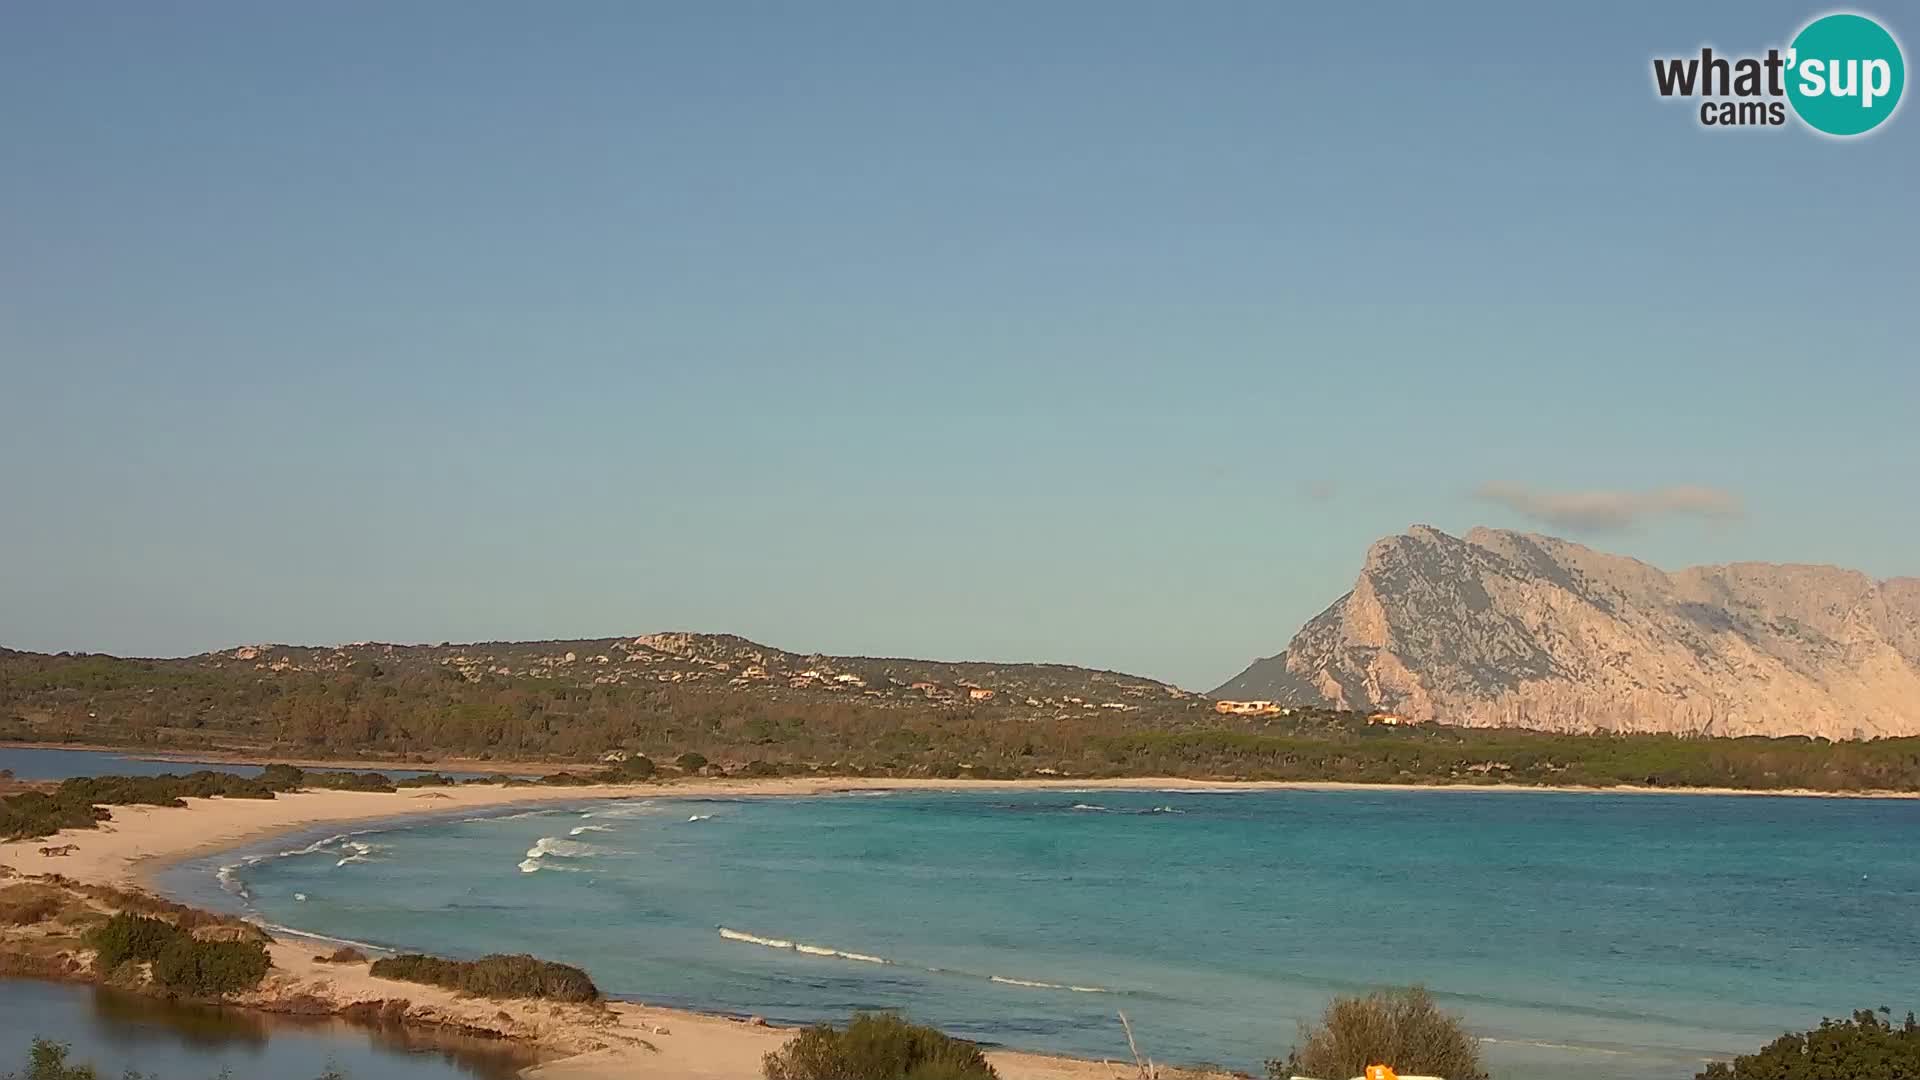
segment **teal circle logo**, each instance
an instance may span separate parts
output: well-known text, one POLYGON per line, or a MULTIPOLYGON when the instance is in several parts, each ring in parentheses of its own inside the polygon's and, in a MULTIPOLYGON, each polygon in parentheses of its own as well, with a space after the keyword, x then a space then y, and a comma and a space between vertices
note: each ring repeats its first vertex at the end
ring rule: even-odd
POLYGON ((1904 61, 1898 43, 1886 29, 1870 18, 1852 13, 1835 13, 1814 20, 1799 32, 1789 48, 1787 95, 1796 113, 1809 126, 1829 135, 1846 137, 1863 134, 1883 123, 1896 110, 1904 85, 1904 61))

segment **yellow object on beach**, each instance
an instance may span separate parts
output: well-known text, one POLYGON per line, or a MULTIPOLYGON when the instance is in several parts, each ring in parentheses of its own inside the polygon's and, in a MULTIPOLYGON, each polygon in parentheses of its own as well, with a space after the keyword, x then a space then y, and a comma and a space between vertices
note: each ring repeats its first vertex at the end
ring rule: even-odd
POLYGON ((1367 1067, 1365 1074, 1365 1080, 1398 1080, 1397 1075, 1391 1067, 1383 1064, 1375 1064, 1367 1067))

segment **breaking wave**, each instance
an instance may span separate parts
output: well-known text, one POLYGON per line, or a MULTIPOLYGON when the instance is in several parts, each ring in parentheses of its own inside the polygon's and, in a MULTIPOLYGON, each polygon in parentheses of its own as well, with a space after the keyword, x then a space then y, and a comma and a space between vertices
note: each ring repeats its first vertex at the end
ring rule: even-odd
POLYGON ((617 820, 642 816, 655 809, 654 799, 643 799, 641 800, 616 802, 602 809, 588 812, 580 816, 589 819, 612 819, 617 820))
POLYGON ((688 816, 688 822, 696 822, 709 820, 714 816, 711 814, 696 814, 688 816))
MULTIPOLYGON (((875 955, 797 942, 787 939, 761 936, 720 926, 717 933, 723 939, 801 954, 883 965, 899 965, 897 961, 875 955)), ((1107 988, 1087 985, 1065 984, 993 975, 984 975, 944 968, 926 967, 926 972, 945 974, 984 980, 988 982, 1015 987, 1085 993, 1111 993, 1107 988)))
POLYGON ((1027 988, 1071 991, 1083 993, 1106 993, 1110 991, 1100 987, 1061 984, 991 975, 987 977, 990 982, 1027 988))
POLYGON ((347 853, 335 863, 336 867, 342 867, 350 864, 373 861, 375 855, 386 850, 386 847, 358 841, 347 841, 342 848, 347 853))
POLYGON ((582 842, 553 836, 540 838, 525 854, 527 859, 538 859, 550 856, 565 858, 578 858, 595 854, 597 850, 592 845, 582 842))
POLYGON ((718 931, 722 938, 774 949, 789 950, 808 955, 839 958, 859 962, 877 964, 892 964, 889 960, 873 955, 790 941, 785 939, 763 937, 722 927, 718 931))
POLYGON ((551 836, 539 838, 525 853, 525 857, 517 866, 522 873, 534 873, 544 869, 555 871, 583 872, 580 868, 555 865, 548 860, 585 858, 601 853, 601 849, 580 841, 551 836))
POLYGON ((578 836, 590 832, 611 832, 613 827, 608 825, 587 824, 574 827, 569 832, 569 836, 578 836))

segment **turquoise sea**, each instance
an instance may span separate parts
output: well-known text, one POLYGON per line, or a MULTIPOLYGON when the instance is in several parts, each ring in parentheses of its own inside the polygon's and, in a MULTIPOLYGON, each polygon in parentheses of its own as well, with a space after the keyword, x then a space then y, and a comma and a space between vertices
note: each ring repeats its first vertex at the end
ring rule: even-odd
POLYGON ((1124 1009, 1156 1059, 1258 1070, 1330 996, 1383 984, 1424 983, 1484 1037, 1498 1077, 1689 1078, 1703 1063, 1859 1007, 1920 1005, 1920 802, 1805 798, 1380 791, 1048 791, 723 799, 652 798, 392 827, 345 836, 315 833, 173 869, 168 888, 250 910, 269 922, 372 945, 465 955, 522 950, 581 965, 617 997, 803 1022, 888 1006, 984 1042, 1099 1057, 1125 1052, 1115 1013, 1124 1009))

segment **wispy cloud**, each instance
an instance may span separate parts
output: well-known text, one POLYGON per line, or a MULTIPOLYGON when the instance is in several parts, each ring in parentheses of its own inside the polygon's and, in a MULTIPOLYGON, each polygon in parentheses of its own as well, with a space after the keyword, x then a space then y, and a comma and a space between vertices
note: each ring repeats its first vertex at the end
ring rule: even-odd
POLYGON ((1642 492, 1597 490, 1556 492, 1507 483, 1486 483, 1473 492, 1481 500, 1498 504, 1553 527, 1579 531, 1616 531, 1631 528, 1646 519, 1665 516, 1687 516, 1722 521, 1740 518, 1744 512, 1740 498, 1728 491, 1704 486, 1671 486, 1642 492))

